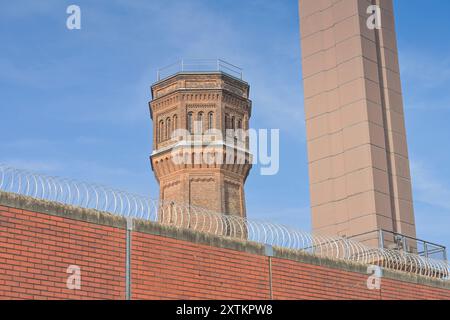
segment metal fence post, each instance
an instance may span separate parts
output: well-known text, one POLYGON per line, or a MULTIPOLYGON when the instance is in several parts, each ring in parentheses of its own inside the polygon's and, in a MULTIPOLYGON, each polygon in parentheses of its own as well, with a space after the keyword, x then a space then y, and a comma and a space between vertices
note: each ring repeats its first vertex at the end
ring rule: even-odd
POLYGON ((269 268, 269 294, 270 300, 273 300, 273 287, 272 268, 272 262, 273 252, 273 248, 271 245, 267 244, 265 246, 265 254, 268 258, 269 268))
POLYGON ((384 247, 384 242, 383 231, 381 228, 379 231, 379 248, 383 249, 384 247))
POLYGON ((133 221, 132 217, 127 217, 126 220, 126 300, 131 300, 131 233, 133 229, 133 221))
POLYGON ((402 236, 402 240, 403 250, 406 252, 408 252, 407 245, 406 237, 402 236))

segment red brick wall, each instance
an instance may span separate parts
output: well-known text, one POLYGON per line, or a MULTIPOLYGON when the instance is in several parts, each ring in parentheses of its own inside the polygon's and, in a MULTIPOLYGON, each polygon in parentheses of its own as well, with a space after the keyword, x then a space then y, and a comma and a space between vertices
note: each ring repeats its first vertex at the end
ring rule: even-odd
POLYGON ((0 207, 0 298, 19 299, 120 299, 125 297, 125 231, 118 229, 60 217, 10 208, 0 207), (66 271, 69 265, 78 265, 81 269, 81 290, 67 290, 66 280, 69 275, 66 271))
POLYGON ((380 299, 380 292, 377 290, 367 290, 367 282, 368 275, 334 269, 282 259, 274 258, 273 261, 274 296, 280 299, 380 299))
POLYGON ((174 239, 140 233, 135 233, 132 240, 132 293, 134 299, 164 299, 168 298, 179 299, 267 299, 269 295, 269 282, 267 257, 226 249, 191 243, 174 239))
MULTIPOLYGON (((125 299, 125 259, 126 233, 123 229, 51 215, 0 206, 0 299, 125 299), (80 265, 82 281, 81 290, 69 290, 66 286, 67 275, 66 270, 69 265, 80 265)), ((257 254, 217 247, 140 232, 132 231, 132 260, 131 267, 132 299, 269 299, 269 278, 268 257, 257 254)), ((366 286, 367 275, 360 273, 273 257, 272 262, 274 299, 450 299, 450 290, 386 278, 382 279, 381 290, 368 290, 366 286)))
POLYGON ((364 274, 323 267, 284 259, 273 258, 274 296, 280 299, 385 299, 393 300, 398 299, 450 299, 450 290, 437 288, 394 280, 387 278, 381 278, 381 290, 368 290, 366 285, 368 276, 364 274))
POLYGON ((396 300, 397 299, 411 300, 418 299, 441 299, 450 300, 450 290, 446 289, 435 288, 427 286, 396 281, 389 279, 383 279, 381 289, 381 293, 382 299, 396 300))

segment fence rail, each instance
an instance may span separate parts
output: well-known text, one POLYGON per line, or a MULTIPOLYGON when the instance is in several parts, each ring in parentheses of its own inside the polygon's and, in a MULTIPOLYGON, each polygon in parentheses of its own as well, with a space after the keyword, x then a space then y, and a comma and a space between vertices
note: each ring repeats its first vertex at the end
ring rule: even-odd
POLYGON ((221 214, 199 207, 176 203, 171 201, 160 201, 97 184, 90 183, 64 178, 43 175, 2 165, 0 165, 0 190, 6 192, 13 193, 63 204, 92 209, 126 217, 142 219, 179 228, 192 229, 196 231, 229 238, 236 238, 304 252, 318 256, 357 262, 365 264, 375 264, 387 269, 396 270, 436 278, 450 280, 450 268, 448 261, 429 258, 406 252, 384 248, 370 247, 360 242, 344 238, 310 234, 285 225, 262 221, 247 219, 237 216, 221 214))
POLYGON ((378 246, 381 248, 387 248, 416 254, 423 257, 432 258, 439 260, 447 260, 447 255, 445 246, 434 243, 387 230, 379 229, 352 236, 351 239, 355 241, 363 242, 367 239, 372 239, 376 238, 378 242, 378 246))
POLYGON ((204 72, 221 71, 241 80, 243 79, 243 70, 240 68, 232 64, 220 59, 182 59, 171 64, 161 68, 157 69, 157 79, 158 81, 166 78, 174 74, 181 72, 204 72))

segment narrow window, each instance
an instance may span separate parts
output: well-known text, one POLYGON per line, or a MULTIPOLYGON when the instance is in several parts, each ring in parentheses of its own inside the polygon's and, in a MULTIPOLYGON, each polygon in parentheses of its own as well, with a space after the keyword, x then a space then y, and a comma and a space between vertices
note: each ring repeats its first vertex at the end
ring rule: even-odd
POLYGON ((174 132, 177 128, 177 115, 174 115, 173 118, 173 130, 174 132))
POLYGON ((163 141, 164 133, 164 123, 162 119, 159 123, 158 137, 158 141, 161 142, 163 141))
POLYGON ((229 129, 229 121, 230 123, 229 115, 227 114, 225 114, 225 129, 229 129))
POLYGON ((193 116, 192 112, 189 112, 187 118, 187 128, 188 132, 192 134, 192 119, 193 121, 192 116, 193 116))
POLYGON ((242 121, 240 118, 237 122, 238 136, 239 140, 242 140, 243 135, 242 130, 242 121))
POLYGON ((172 129, 171 124, 171 120, 172 119, 168 118, 166 120, 166 140, 171 138, 171 131, 172 129))
POLYGON ((213 127, 213 112, 209 112, 208 117, 208 129, 212 129, 213 127))
POLYGON ((203 112, 199 112, 198 115, 197 119, 198 123, 198 132, 201 133, 203 132, 203 112))

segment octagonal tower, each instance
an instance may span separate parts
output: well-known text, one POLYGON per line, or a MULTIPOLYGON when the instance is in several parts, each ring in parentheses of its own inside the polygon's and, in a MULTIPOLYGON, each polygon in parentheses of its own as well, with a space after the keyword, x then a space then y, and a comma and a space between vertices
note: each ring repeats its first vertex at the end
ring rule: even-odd
POLYGON ((251 168, 251 156, 249 151, 249 141, 247 131, 251 114, 251 102, 249 98, 249 85, 240 78, 220 70, 206 71, 186 71, 182 70, 154 83, 151 88, 152 99, 149 104, 153 126, 153 151, 150 158, 153 170, 160 187, 160 200, 201 207, 213 211, 242 217, 246 216, 244 184, 251 168))

